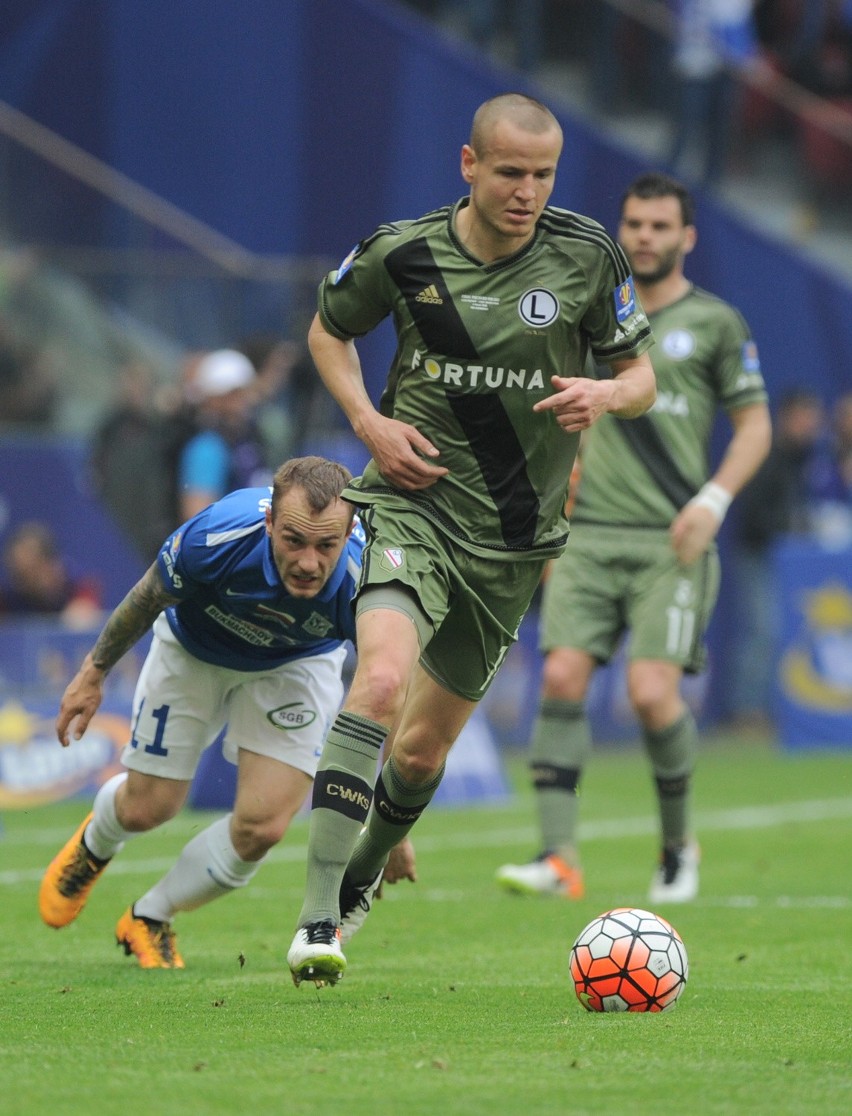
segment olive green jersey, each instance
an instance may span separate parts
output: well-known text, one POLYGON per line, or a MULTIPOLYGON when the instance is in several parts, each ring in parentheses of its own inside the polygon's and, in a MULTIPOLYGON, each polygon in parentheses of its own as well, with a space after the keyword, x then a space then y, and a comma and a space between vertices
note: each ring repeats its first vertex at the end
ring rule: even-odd
POLYGON ((454 233, 455 214, 468 198, 415 220, 383 225, 321 283, 318 302, 321 321, 328 333, 347 340, 367 333, 391 313, 399 342, 379 407, 382 413, 412 425, 441 451, 436 461, 450 472, 427 489, 413 493, 391 487, 372 461, 344 494, 359 504, 400 502, 417 508, 467 549, 496 557, 546 556, 561 551, 568 531, 563 508, 579 436, 563 432, 551 412, 533 413, 532 406, 553 393, 551 375, 582 376, 587 355, 604 364, 638 355, 652 343, 648 321, 635 296, 627 262, 621 250, 597 222, 568 211, 546 207, 531 240, 515 254, 486 265, 472 256, 454 233))
POLYGON ((680 508, 693 497, 708 478, 711 433, 719 405, 729 412, 767 399, 756 347, 740 314, 722 300, 694 286, 683 297, 649 316, 656 344, 650 355, 657 380, 657 400, 650 412, 628 423, 607 414, 585 433, 581 454, 582 472, 572 516, 572 521, 617 525, 667 528, 680 508))

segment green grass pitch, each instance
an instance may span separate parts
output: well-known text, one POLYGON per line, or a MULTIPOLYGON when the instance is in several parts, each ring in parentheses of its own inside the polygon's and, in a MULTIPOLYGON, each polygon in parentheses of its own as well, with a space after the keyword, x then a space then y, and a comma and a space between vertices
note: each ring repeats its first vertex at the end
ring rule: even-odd
POLYGON ((532 802, 521 755, 508 759, 515 794, 507 804, 427 811, 414 833, 420 880, 391 887, 347 950, 350 968, 338 988, 293 987, 284 960, 301 900, 307 825, 301 818, 248 889, 176 920, 186 971, 144 972, 114 944, 113 927, 121 912, 163 872, 188 836, 211 818, 192 812, 130 843, 100 881, 79 921, 60 932, 39 921, 35 899, 42 869, 88 808, 80 801, 5 814, 0 842, 0 1107, 6 1116, 221 1113, 368 1116, 539 1116, 569 1114, 849 1113, 852 1104, 852 753, 781 754, 771 746, 719 737, 705 743, 696 782, 696 822, 703 853, 701 896, 695 904, 659 910, 679 929, 689 953, 690 980, 675 1010, 659 1015, 589 1015, 575 999, 568 973, 568 951, 577 933, 593 916, 615 905, 647 906, 646 891, 657 852, 650 774, 638 750, 598 751, 588 769, 583 794, 583 842, 588 897, 581 902, 507 897, 492 882, 498 865, 536 852, 532 802))

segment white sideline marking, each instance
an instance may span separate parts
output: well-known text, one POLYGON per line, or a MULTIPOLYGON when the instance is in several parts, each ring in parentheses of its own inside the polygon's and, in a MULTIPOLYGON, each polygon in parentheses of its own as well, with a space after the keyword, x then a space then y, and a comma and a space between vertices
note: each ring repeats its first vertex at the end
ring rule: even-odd
MULTIPOLYGON (((695 824, 698 832, 772 828, 794 822, 811 822, 852 818, 852 797, 784 803, 770 806, 755 806, 724 810, 697 812, 695 824)), ((464 848, 500 848, 532 843, 537 837, 532 825, 513 829, 502 828, 478 833, 424 836, 416 840, 416 848, 428 852, 438 852, 464 848)), ((581 823, 579 827, 579 840, 584 841, 621 839, 626 836, 645 836, 657 833, 658 823, 656 817, 649 816, 581 823)), ((110 876, 122 874, 133 875, 167 871, 174 863, 175 857, 142 859, 118 859, 110 868, 110 876)), ((57 849, 67 840, 68 830, 0 837, 0 844, 48 845, 57 849)), ((268 853, 267 862, 297 862, 304 859, 306 846, 305 840, 285 839, 285 843, 268 853)), ((45 865, 35 869, 0 871, 0 887, 41 881, 45 865)), ((175 818, 168 825, 170 834, 188 837, 203 828, 197 818, 175 818)), ((726 900, 725 905, 749 906, 749 896, 739 900, 726 900)), ((803 900, 789 900, 790 904, 802 905, 803 900)), ((827 899, 824 904, 829 905, 834 901, 827 899)))
POLYGON ((769 905, 778 909, 790 910, 797 909, 815 909, 844 910, 852 908, 852 898, 845 896, 823 896, 801 897, 778 896, 771 900, 761 899, 755 896, 732 896, 722 899, 699 899, 699 905, 737 909, 746 909, 757 908, 763 905, 769 905))
MULTIPOLYGON (((852 897, 842 896, 818 896, 800 897, 778 896, 771 898, 760 898, 756 896, 730 896, 728 897, 700 897, 689 905, 693 907, 710 907, 736 909, 754 909, 767 906, 783 910, 804 909, 817 909, 844 910, 852 908, 852 897)), ((429 902, 444 903, 459 903, 470 902, 469 894, 460 889, 427 889, 423 895, 429 902)), ((391 890, 384 893, 382 901, 397 899, 397 893, 391 890)))

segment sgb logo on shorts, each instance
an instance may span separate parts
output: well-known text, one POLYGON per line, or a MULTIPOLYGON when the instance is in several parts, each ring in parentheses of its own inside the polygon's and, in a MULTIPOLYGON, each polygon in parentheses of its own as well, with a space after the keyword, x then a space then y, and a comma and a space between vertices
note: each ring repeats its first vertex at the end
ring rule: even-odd
POLYGON ((315 711, 307 708, 300 702, 295 702, 267 712, 267 718, 274 726, 286 730, 290 730, 304 728, 315 721, 317 715, 315 711))

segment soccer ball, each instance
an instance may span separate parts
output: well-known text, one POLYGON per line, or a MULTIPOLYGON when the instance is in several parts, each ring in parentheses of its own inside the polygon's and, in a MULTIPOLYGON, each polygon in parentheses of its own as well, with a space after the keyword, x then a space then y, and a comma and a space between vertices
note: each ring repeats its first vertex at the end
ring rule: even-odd
POLYGON ((616 908, 600 915, 586 926, 575 941, 570 954, 570 969, 577 997, 588 1011, 660 1012, 672 1008, 684 989, 688 976, 688 961, 683 941, 671 924, 656 914, 637 908, 616 908))

